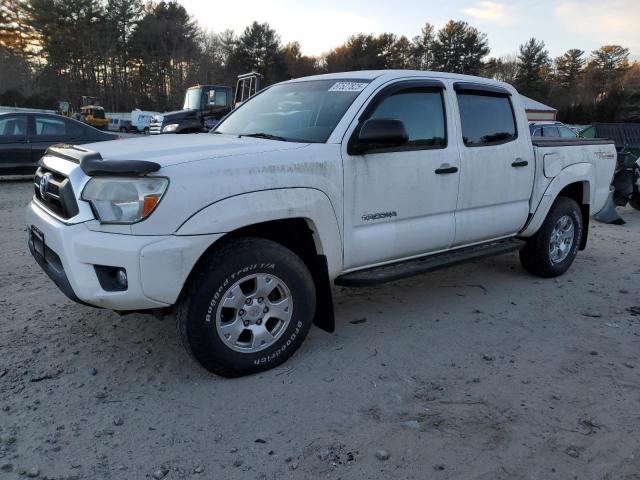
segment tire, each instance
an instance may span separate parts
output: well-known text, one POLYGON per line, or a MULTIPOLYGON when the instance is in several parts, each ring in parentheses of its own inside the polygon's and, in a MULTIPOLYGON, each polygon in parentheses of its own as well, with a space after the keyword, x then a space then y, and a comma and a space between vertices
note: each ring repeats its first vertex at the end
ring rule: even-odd
POLYGON ((583 233, 583 224, 581 211, 579 205, 572 199, 560 196, 555 202, 538 232, 527 240, 526 246, 520 252, 520 260, 522 265, 528 272, 541 277, 548 278, 559 276, 566 272, 573 262, 579 249, 583 233))
POLYGON ((148 135, 150 134, 150 130, 149 127, 144 127, 143 132, 144 135, 148 135))
POLYGON ((269 240, 257 238, 243 238, 231 241, 206 256, 191 280, 176 309, 176 317, 180 336, 188 352, 207 370, 225 377, 238 377, 274 368, 292 356, 304 340, 313 322, 316 300, 314 283, 311 274, 301 259, 284 246, 269 240))

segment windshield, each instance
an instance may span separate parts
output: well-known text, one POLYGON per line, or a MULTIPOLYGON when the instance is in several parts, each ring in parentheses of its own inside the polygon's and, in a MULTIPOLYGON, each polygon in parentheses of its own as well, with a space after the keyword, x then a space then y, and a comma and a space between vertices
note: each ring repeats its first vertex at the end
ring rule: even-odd
POLYGON ((199 110, 201 107, 201 97, 202 93, 200 88, 194 88, 192 89, 188 89, 186 93, 183 108, 185 110, 199 110))
POLYGON ((326 141, 346 111, 355 99, 368 84, 368 80, 337 80, 317 80, 280 84, 274 86, 250 99, 239 108, 231 113, 213 132, 217 133, 239 135, 249 135, 281 139, 289 141, 318 143, 326 141))

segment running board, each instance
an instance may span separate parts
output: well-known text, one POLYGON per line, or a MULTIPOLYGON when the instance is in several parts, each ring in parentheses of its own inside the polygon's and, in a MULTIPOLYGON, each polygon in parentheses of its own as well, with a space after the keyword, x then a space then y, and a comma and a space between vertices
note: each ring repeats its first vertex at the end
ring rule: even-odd
POLYGON ((485 243, 419 258, 348 273, 335 279, 335 284, 339 286, 356 287, 377 285, 413 276, 466 262, 478 258, 520 250, 525 246, 525 242, 515 238, 485 243))

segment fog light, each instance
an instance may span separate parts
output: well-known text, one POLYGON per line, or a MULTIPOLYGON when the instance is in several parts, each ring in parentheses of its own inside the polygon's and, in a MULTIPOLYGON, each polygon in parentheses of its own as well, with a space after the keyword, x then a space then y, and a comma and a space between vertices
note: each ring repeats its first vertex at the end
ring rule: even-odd
POLYGON ((95 271, 99 282, 101 286, 105 291, 114 292, 127 290, 128 286, 128 281, 126 269, 122 267, 106 266, 94 265, 95 271))
POLYGON ((126 289, 128 287, 128 283, 126 271, 121 268, 117 270, 116 275, 115 277, 117 286, 122 289, 126 289))

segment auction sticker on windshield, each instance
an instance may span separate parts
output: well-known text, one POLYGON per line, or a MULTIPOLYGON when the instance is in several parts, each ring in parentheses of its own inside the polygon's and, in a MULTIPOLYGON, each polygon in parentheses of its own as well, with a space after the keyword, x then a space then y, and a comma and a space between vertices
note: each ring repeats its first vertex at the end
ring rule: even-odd
POLYGON ((332 92, 359 92, 363 90, 369 83, 354 82, 350 82, 340 81, 342 82, 337 82, 327 91, 332 92))

